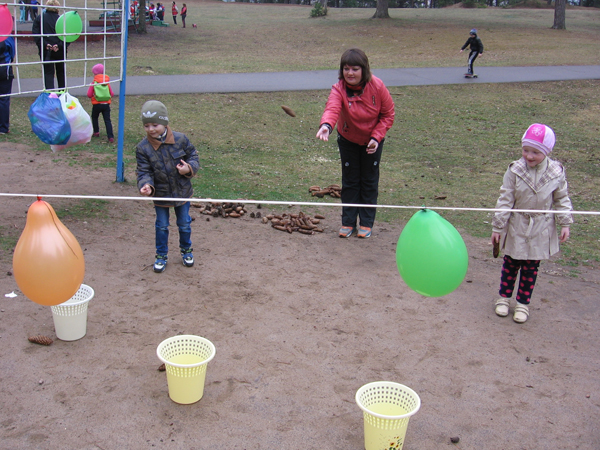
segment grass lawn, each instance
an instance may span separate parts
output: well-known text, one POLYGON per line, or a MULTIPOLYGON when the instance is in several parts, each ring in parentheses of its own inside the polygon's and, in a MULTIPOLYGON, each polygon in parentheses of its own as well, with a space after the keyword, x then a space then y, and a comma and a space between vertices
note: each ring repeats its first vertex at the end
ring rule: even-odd
MULTIPOLYGON (((467 56, 457 53, 473 26, 478 28, 487 50, 477 64, 493 66, 600 63, 600 10, 585 8, 567 10, 567 31, 551 30, 553 11, 544 9, 447 9, 425 10, 391 9, 391 21, 371 20, 373 9, 332 9, 325 19, 308 19, 310 7, 190 1, 188 23, 198 23, 198 28, 152 27, 146 36, 130 36, 128 74, 164 74, 326 69, 336 68, 342 51, 352 46, 362 47, 370 57, 372 67, 462 66, 467 56)), ((565 164, 575 210, 597 210, 599 202, 600 146, 600 80, 538 83, 457 85, 389 88, 396 104, 396 123, 388 134, 383 155, 379 203, 383 204, 470 207, 494 207, 508 162, 520 157, 520 137, 531 122, 548 123, 558 134, 554 157, 565 164)), ((202 169, 195 181, 196 197, 324 202, 337 200, 310 197, 307 190, 310 185, 326 185, 340 182, 339 159, 335 142, 321 143, 314 136, 329 91, 127 97, 124 135, 127 182, 134 182, 134 145, 144 136, 139 116, 142 103, 153 97, 167 104, 173 129, 186 133, 199 150, 202 169), (280 108, 285 103, 297 113, 297 118, 288 117, 280 108)), ((597 216, 576 216, 569 244, 563 246, 562 263, 596 265, 600 260, 600 247, 597 216)), ((115 148, 94 142, 57 153, 56 159, 87 167, 115 167, 115 148)), ((11 134, 0 139, 24 143, 43 151, 51 151, 32 134, 26 114, 32 98, 13 98, 11 106, 11 134)), ((455 226, 478 238, 491 234, 491 215, 479 212, 441 212, 455 226)), ((378 210, 378 220, 405 223, 414 210, 378 210)), ((118 99, 113 100, 113 126, 117 125, 118 99)), ((81 101, 90 110, 88 99, 81 101)))

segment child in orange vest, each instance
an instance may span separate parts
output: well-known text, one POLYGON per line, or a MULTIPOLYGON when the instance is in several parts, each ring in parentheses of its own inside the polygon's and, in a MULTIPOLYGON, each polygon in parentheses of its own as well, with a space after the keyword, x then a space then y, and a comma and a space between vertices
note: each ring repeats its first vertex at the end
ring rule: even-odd
POLYGON ((91 117, 93 129, 93 137, 99 137, 99 115, 102 114, 106 129, 109 144, 114 142, 114 137, 111 119, 110 116, 110 109, 111 99, 114 94, 109 83, 108 86, 111 98, 103 101, 98 101, 95 96, 94 83, 106 83, 110 80, 109 76, 105 74, 105 70, 103 64, 97 64, 92 68, 92 72, 94 75, 94 81, 88 90, 87 96, 91 99, 92 105, 92 113, 91 117))

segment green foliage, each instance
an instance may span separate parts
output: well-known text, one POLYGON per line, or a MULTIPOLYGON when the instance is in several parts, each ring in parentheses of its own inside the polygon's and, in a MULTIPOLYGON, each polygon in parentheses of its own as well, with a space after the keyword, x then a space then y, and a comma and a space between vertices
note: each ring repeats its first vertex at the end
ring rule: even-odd
POLYGON ((327 6, 324 7, 320 2, 316 2, 314 6, 310 13, 310 17, 322 17, 327 15, 327 6))

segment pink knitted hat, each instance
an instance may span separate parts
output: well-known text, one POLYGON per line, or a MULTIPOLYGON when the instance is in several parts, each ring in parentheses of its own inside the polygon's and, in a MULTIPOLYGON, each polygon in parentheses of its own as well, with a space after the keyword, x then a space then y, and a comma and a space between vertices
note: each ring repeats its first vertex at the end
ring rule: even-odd
POLYGON ((551 128, 543 124, 538 124, 536 123, 529 126, 529 127, 522 137, 522 146, 528 145, 542 152, 547 156, 552 151, 555 144, 555 134, 551 128))
POLYGON ((104 72, 104 66, 101 64, 97 64, 92 67, 92 72, 94 75, 103 74, 104 72))

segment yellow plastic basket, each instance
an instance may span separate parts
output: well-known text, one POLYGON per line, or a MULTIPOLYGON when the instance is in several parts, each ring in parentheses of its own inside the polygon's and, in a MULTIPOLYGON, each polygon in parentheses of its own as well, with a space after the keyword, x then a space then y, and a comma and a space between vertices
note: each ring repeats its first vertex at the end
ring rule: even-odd
POLYGON ((203 397, 207 364, 214 358, 216 351, 215 347, 209 340, 199 336, 189 335, 181 335, 169 338, 160 343, 157 349, 157 356, 165 365, 167 377, 169 396, 174 402, 182 404, 190 404, 198 401, 203 397))
POLYGON ((365 446, 365 450, 398 450, 402 449, 409 420, 420 408, 421 403, 418 394, 410 388, 398 383, 386 381, 379 381, 366 384, 357 391, 355 399, 357 404, 363 411, 365 446))

